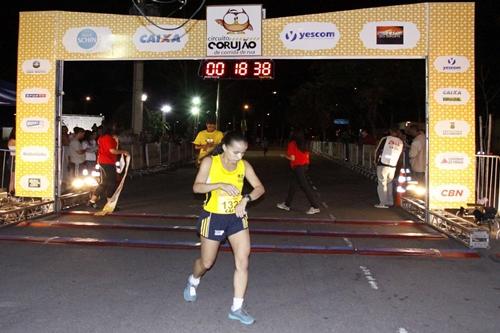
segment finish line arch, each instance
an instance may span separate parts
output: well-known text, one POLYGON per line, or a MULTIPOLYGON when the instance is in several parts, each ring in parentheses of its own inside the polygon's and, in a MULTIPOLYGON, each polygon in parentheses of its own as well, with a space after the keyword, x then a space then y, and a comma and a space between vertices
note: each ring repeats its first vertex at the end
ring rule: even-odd
MULTIPOLYGON (((475 200, 475 142, 474 3, 422 3, 268 19, 262 20, 262 53, 256 58, 294 59, 425 59, 427 83, 426 99, 428 200, 429 208, 457 208, 475 200), (334 42, 312 47, 305 44, 292 44, 293 34, 299 31, 313 33, 317 27, 329 27, 334 42)), ((17 139, 16 174, 16 192, 18 196, 55 198, 58 191, 59 124, 62 101, 62 61, 130 60, 194 60, 207 58, 206 37, 207 33, 206 20, 193 20, 180 29, 149 40, 150 44, 164 42, 165 47, 161 49, 133 43, 144 34, 155 35, 155 29, 140 16, 48 11, 46 12, 20 12, 17 72, 17 93, 16 128, 17 139)), ((173 27, 183 23, 183 19, 155 18, 155 22, 163 26, 173 27)))

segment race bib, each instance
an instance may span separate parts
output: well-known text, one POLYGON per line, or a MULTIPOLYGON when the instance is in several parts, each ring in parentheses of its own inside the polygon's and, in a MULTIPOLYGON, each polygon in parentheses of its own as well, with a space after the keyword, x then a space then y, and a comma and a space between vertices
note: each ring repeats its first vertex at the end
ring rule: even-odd
POLYGON ((222 192, 219 196, 218 201, 218 212, 225 214, 231 214, 235 213, 235 208, 237 205, 241 200, 241 195, 236 196, 224 195, 222 192))

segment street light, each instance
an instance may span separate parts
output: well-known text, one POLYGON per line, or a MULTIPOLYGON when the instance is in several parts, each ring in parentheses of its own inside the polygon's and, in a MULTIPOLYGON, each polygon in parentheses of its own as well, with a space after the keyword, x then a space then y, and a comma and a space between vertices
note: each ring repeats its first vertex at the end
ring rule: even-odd
POLYGON ((147 101, 148 97, 149 96, 145 93, 144 92, 141 96, 141 101, 143 102, 147 101))
POLYGON ((164 104, 161 108, 161 110, 164 114, 169 113, 172 111, 172 107, 168 104, 164 104))
POLYGON ((191 110, 191 114, 195 116, 198 116, 200 112, 200 108, 197 106, 192 106, 190 112, 191 110))
POLYGON ((197 96, 196 96, 194 97, 193 97, 191 102, 192 102, 193 105, 198 106, 201 104, 201 98, 197 96))
POLYGON ((92 97, 91 99, 91 96, 86 96, 85 99, 87 102, 91 101, 92 97))

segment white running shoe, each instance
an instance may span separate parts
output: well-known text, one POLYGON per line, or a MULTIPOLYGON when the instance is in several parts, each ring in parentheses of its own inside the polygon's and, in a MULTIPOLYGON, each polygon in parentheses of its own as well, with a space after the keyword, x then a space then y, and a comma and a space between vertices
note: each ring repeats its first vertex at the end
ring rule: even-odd
POLYGON ((311 215, 316 214, 320 212, 320 209, 318 208, 310 207, 308 211, 306 211, 306 214, 311 215))
POLYGON ((281 202, 283 203, 279 203, 275 206, 278 208, 286 211, 290 211, 290 207, 285 204, 285 202, 281 202))
POLYGON ((384 209, 390 208, 388 206, 380 203, 381 204, 378 204, 374 205, 375 208, 384 209))

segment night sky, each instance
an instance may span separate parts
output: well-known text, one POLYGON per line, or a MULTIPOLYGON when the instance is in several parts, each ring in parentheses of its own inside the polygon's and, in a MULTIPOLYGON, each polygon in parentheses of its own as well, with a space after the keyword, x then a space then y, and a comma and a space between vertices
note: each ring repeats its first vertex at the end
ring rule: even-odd
MULTIPOLYGON (((130 117, 133 62, 119 61, 103 62, 66 62, 64 70, 64 113, 74 113, 103 114, 108 117, 120 118, 126 123, 130 117), (93 98, 91 103, 85 103, 84 99, 88 94, 93 98)), ((276 79, 262 82, 254 81, 221 81, 221 95, 222 129, 234 120, 239 121, 242 103, 250 103, 254 111, 252 115, 254 122, 259 122, 267 113, 271 113, 268 125, 277 127, 282 120, 277 108, 287 108, 288 98, 301 82, 314 79, 318 68, 324 65, 324 61, 283 60, 275 62, 276 79)), ((202 97, 204 110, 215 110, 216 82, 199 79, 197 74, 199 61, 145 61, 144 89, 150 97, 145 106, 151 110, 158 110, 166 101, 174 106, 174 112, 171 121, 186 121, 187 104, 190 96, 198 95, 202 97), (187 85, 178 79, 180 72, 187 73, 187 85)), ((3 55, 0 70, 0 79, 14 83, 16 78, 18 12, 23 11, 58 10, 121 14, 128 14, 131 6, 130 0, 83 1, 79 0, 63 1, 32 1, 23 0, 5 4, 0 14, 3 33, 0 44, 3 55)), ((481 65, 491 71, 489 84, 491 88, 499 87, 500 70, 498 64, 500 57, 500 44, 497 39, 500 34, 500 4, 494 0, 476 1, 476 73, 481 65)), ((266 9, 268 18, 391 5, 418 3, 422 1, 368 1, 338 0, 260 1, 266 9)), ((424 90, 422 90, 411 107, 404 112, 396 112, 396 120, 390 107, 382 108, 381 112, 391 113, 391 122, 417 118, 418 109, 423 105, 424 90)), ((415 80, 424 83, 423 61, 402 60, 397 63, 406 71, 415 71, 415 80)), ((377 69, 387 65, 381 60, 360 61, 334 60, 377 73, 377 69)), ((0 107, 1 126, 13 125, 15 107, 0 107)), ((187 17, 200 5, 199 1, 189 0, 185 9, 174 13, 173 17, 187 17)), ((229 1, 213 0, 207 1, 206 5, 229 4, 247 4, 255 2, 233 0, 229 1)), ((164 16, 176 9, 174 5, 161 5, 160 14, 164 16)), ((203 20, 206 13, 204 9, 194 18, 203 20)), ((497 99, 492 105, 499 106, 497 99)), ((399 107, 395 104, 392 109, 399 107)))

